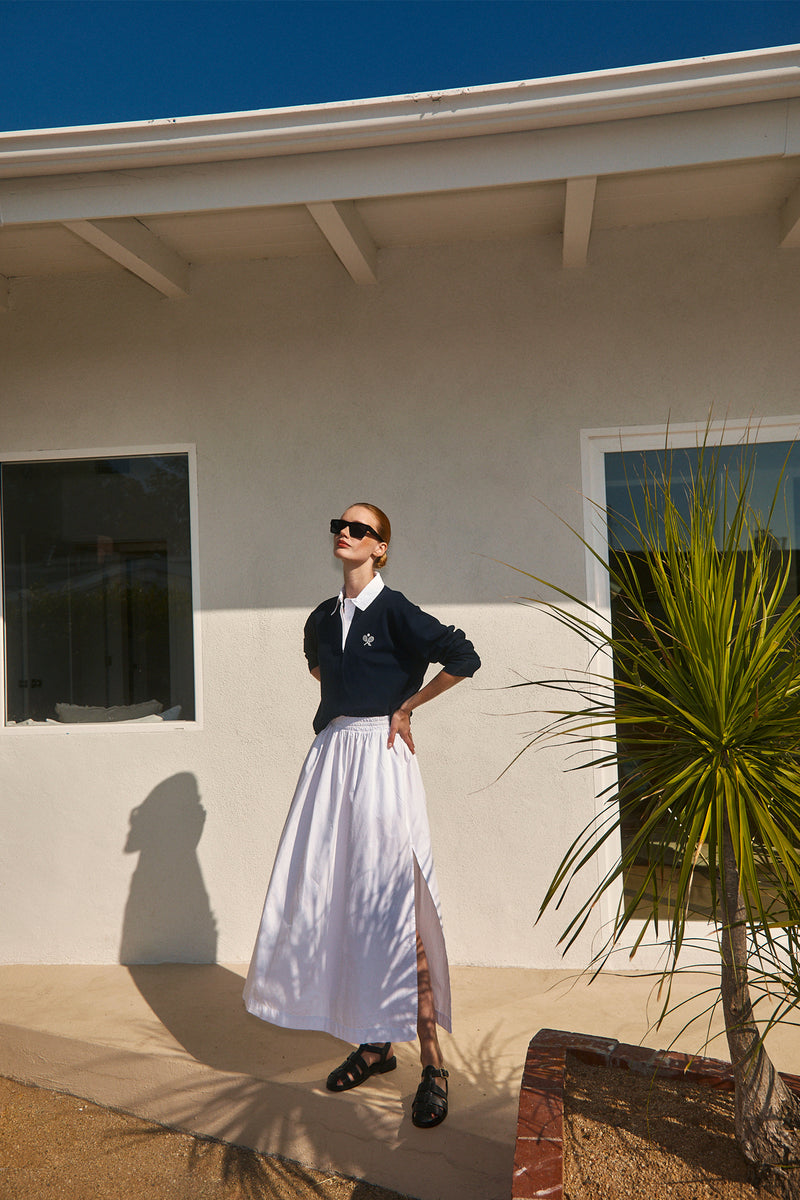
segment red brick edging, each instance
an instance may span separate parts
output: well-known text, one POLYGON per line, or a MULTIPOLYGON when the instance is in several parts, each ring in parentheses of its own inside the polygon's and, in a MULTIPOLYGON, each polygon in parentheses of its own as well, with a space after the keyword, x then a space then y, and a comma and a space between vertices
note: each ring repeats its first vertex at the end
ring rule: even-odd
MULTIPOLYGON (((563 1096, 566 1054, 571 1053, 584 1063, 630 1070, 643 1074, 682 1079, 726 1090, 733 1090, 733 1073, 729 1062, 621 1043, 614 1039, 543 1028, 533 1037, 529 1045, 521 1086, 512 1190, 512 1200, 563 1200, 563 1096)), ((782 1078, 794 1090, 800 1093, 800 1077, 782 1073, 782 1078)))

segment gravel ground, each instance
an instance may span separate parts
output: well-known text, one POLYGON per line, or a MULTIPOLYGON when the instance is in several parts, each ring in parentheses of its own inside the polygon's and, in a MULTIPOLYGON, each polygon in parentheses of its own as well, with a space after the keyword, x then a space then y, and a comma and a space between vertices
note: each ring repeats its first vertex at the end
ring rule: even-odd
POLYGON ((564 1200, 730 1200, 773 1200, 770 1194, 748 1183, 748 1167, 734 1139, 733 1093, 677 1081, 655 1080, 626 1071, 587 1066, 569 1056, 564 1098, 564 1200))
POLYGON ((0 1078, 0 1200, 233 1200, 409 1200, 395 1192, 341 1176, 317 1172, 290 1161, 262 1155, 250 1150, 202 1139, 110 1110, 68 1095, 0 1078))

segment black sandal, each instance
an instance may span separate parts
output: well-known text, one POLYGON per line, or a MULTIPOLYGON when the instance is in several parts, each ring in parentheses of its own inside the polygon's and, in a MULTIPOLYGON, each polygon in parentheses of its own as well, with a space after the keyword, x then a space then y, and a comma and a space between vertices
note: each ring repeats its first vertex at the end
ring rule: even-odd
POLYGON ((383 1074, 394 1070, 397 1064, 395 1056, 387 1057, 391 1042, 376 1044, 362 1044, 346 1058, 344 1062, 329 1075, 326 1082, 327 1089, 334 1092, 341 1092, 356 1087, 375 1074, 383 1074), (378 1061, 368 1064, 363 1057, 364 1051, 380 1054, 378 1061))
POLYGON ((448 1072, 445 1068, 438 1069, 430 1065, 423 1068, 422 1077, 412 1104, 412 1123, 418 1128, 431 1128, 441 1123, 446 1118, 448 1111, 448 1072), (437 1078, 445 1082, 443 1088, 436 1083, 437 1078))

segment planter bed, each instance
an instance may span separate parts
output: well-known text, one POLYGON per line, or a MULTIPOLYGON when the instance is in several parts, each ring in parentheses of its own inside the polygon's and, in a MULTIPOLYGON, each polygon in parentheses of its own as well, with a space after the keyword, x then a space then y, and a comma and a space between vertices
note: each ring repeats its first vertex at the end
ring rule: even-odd
MULTIPOLYGON (((534 1036, 529 1044, 521 1086, 511 1200, 563 1200, 563 1099, 566 1059, 568 1052, 586 1064, 633 1071, 645 1075, 676 1079, 732 1091, 734 1086, 731 1065, 725 1061, 621 1043, 614 1039, 543 1028, 534 1036)), ((800 1094, 800 1076, 781 1074, 788 1086, 800 1094)))

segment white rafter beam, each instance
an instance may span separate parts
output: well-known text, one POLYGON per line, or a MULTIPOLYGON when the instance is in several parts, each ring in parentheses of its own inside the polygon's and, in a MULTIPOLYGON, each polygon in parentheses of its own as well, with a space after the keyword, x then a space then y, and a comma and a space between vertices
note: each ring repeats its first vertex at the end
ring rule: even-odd
POLYGON ((140 278, 167 297, 178 298, 188 295, 189 265, 158 238, 140 221, 134 218, 93 221, 83 220, 63 222, 65 227, 140 278))
POLYGON ((0 275, 0 312, 5 312, 9 311, 10 305, 10 289, 9 280, 5 277, 0 275))
POLYGON ((597 180, 596 176, 567 178, 563 226, 562 263, 565 268, 586 267, 593 215, 597 180))
POLYGON ((800 184, 786 200, 781 211, 780 219, 781 247, 790 248, 800 247, 800 184))
POLYGON ((338 202, 307 203, 309 212, 345 268, 357 284, 377 283, 377 249, 371 236, 352 201, 338 202))

